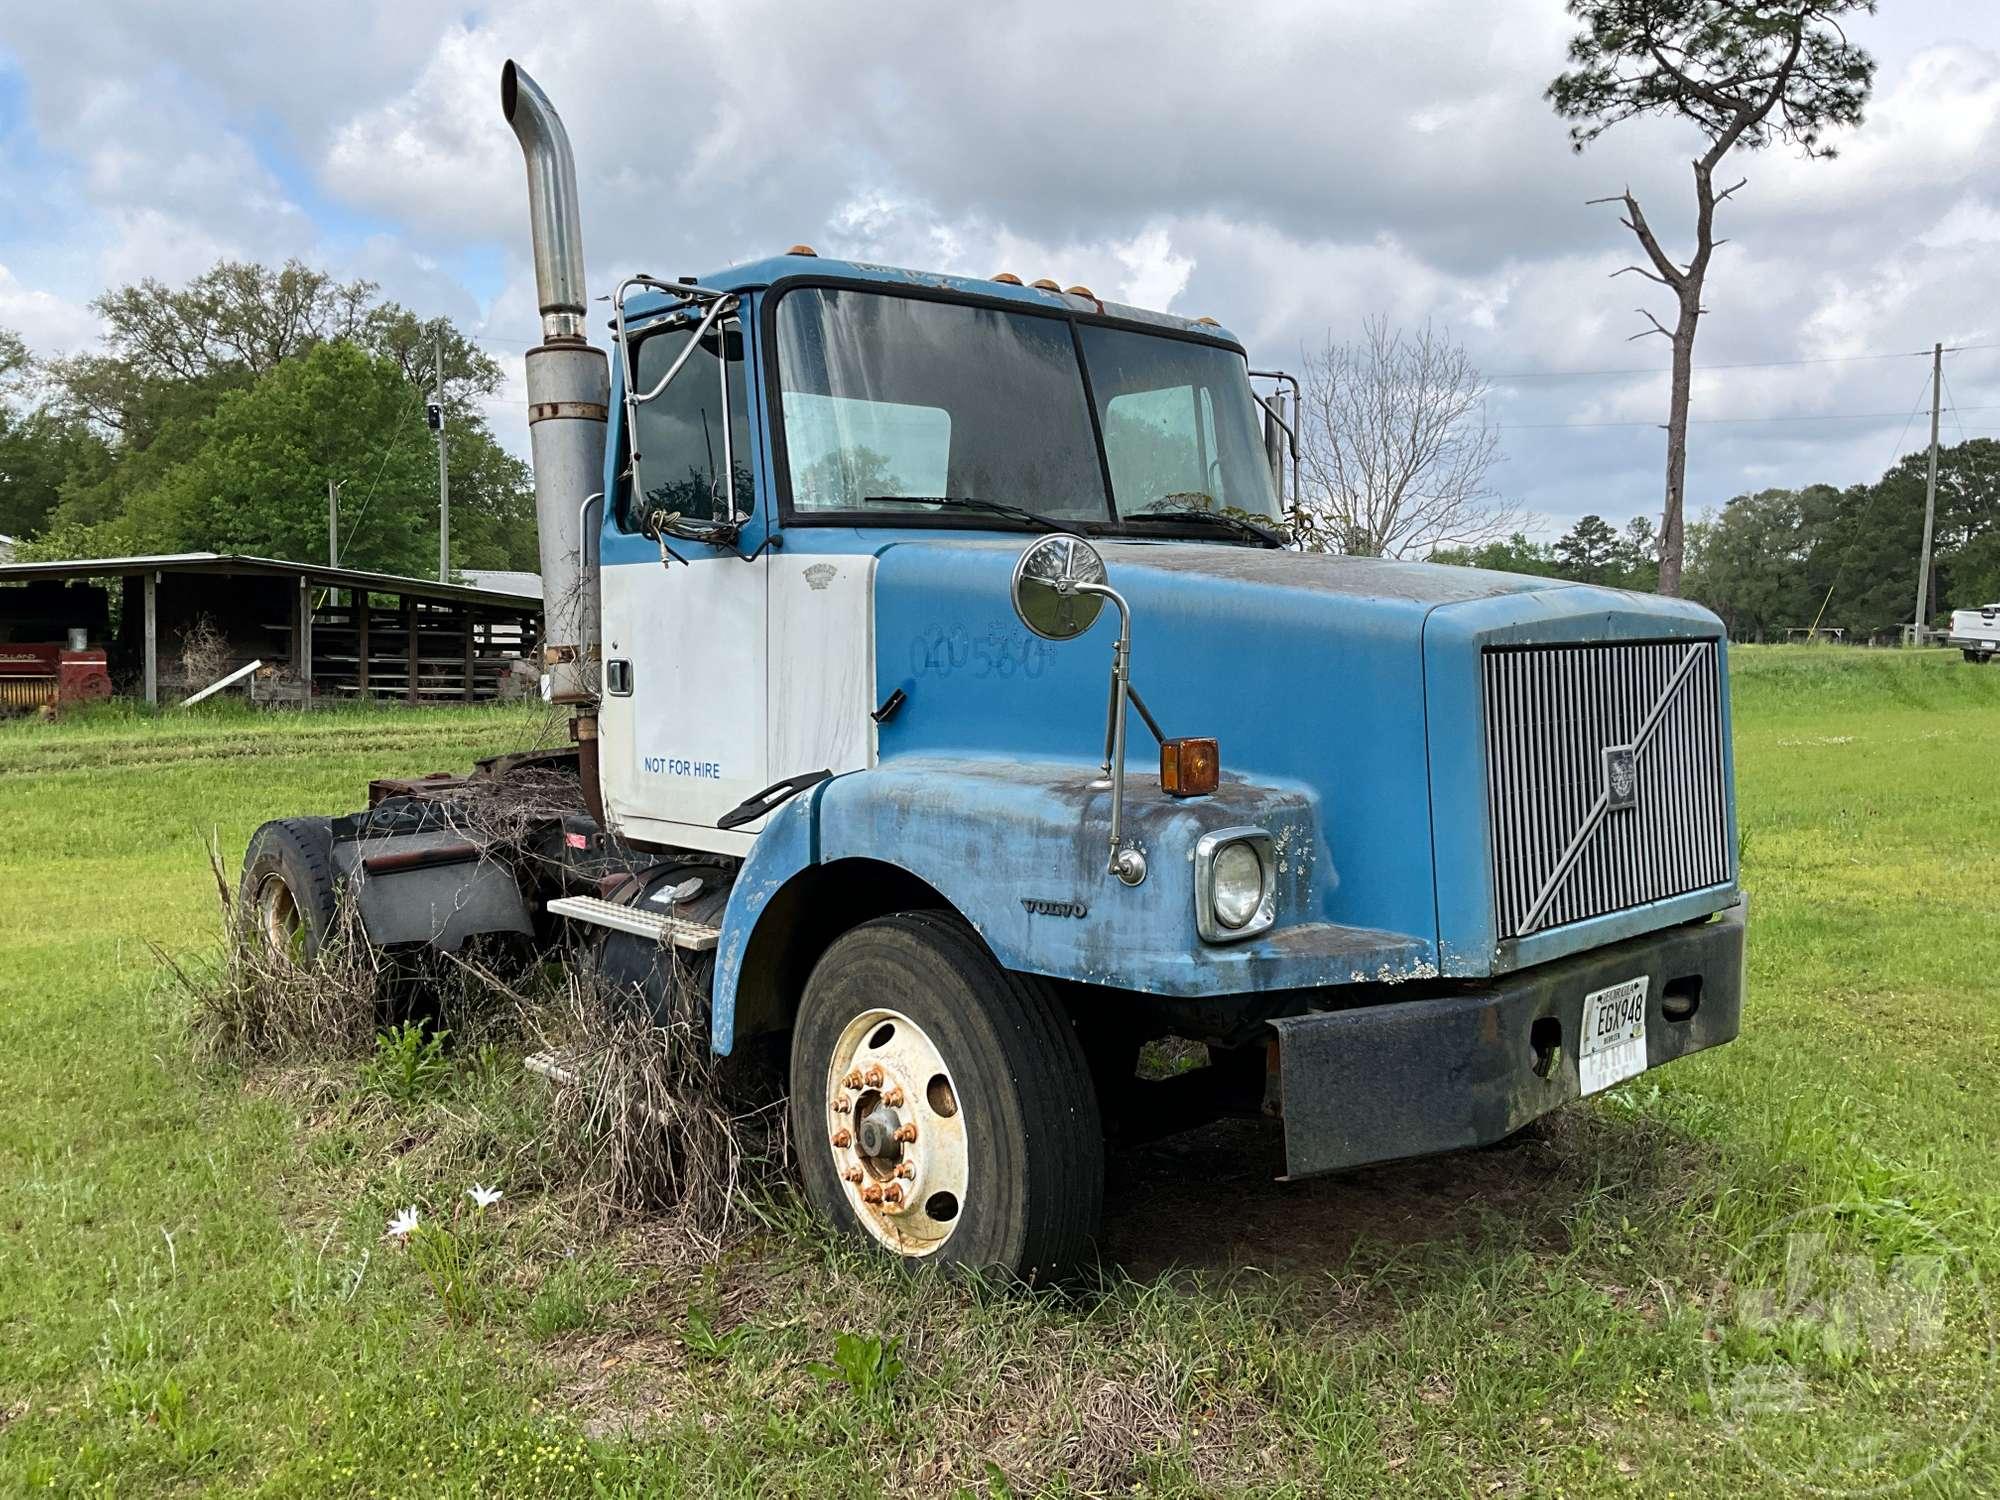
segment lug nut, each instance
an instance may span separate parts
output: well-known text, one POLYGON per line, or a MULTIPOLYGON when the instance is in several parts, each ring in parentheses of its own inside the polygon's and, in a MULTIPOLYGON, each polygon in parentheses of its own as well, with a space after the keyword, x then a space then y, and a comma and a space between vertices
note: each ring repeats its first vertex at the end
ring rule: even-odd
POLYGON ((851 1070, 843 1080, 843 1086, 850 1090, 859 1090, 863 1085, 863 1079, 859 1068, 851 1070))
POLYGON ((878 1065, 871 1065, 863 1076, 863 1080, 869 1088, 878 1088, 883 1084, 885 1076, 882 1068, 878 1065))
POLYGON ((880 1195, 883 1201, 888 1204, 895 1205, 900 1204, 903 1200, 903 1192, 900 1184, 892 1182, 882 1189, 880 1195))
POLYGON ((894 1138, 897 1142, 909 1143, 916 1141, 918 1133, 915 1122, 904 1123, 895 1133, 894 1138))
POLYGON ((915 1167, 913 1163, 904 1160, 895 1167, 894 1175, 899 1178, 908 1179, 915 1177, 915 1167))
POLYGON ((836 1131, 832 1137, 832 1146, 837 1149, 845 1149, 851 1144, 851 1133, 845 1127, 836 1131))
POLYGON ((849 1167, 842 1175, 845 1180, 851 1183, 858 1184, 863 1180, 863 1171, 857 1167, 849 1167))
POLYGON ((884 1191, 879 1185, 870 1184, 862 1188, 861 1195, 863 1202, 873 1205, 882 1203, 884 1196, 884 1191))
POLYGON ((845 1114, 849 1112, 851 1105, 844 1095, 835 1098, 832 1103, 832 1110, 837 1113, 845 1114))
POLYGON ((900 1108, 904 1105, 905 1099, 904 1093, 901 1087, 895 1087, 888 1092, 884 1098, 885 1105, 891 1108, 900 1108))

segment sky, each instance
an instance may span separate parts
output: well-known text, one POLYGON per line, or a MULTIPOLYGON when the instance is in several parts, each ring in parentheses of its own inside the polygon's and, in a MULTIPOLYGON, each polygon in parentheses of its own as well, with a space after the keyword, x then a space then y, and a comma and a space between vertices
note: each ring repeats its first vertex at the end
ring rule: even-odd
MULTIPOLYGON (((1667 349, 1637 310, 1670 316, 1662 289, 1616 271, 1638 255, 1614 208, 1586 201, 1630 187, 1673 251, 1689 244, 1695 135, 1666 121, 1622 124, 1579 157, 1542 97, 1572 28, 1558 0, 1021 1, 1002 8, 757 0, 712 3, 346 0, 310 8, 187 0, 168 6, 75 0, 0 12, 0 320, 45 355, 90 344, 98 292, 143 277, 180 282, 221 258, 310 261, 477 332, 510 375, 488 416, 503 442, 526 451, 518 365, 536 330, 521 157, 498 109, 498 68, 511 55, 539 80, 565 117, 577 154, 592 293, 631 271, 694 275, 805 243, 833 253, 982 277, 1001 271, 1088 285, 1105 298, 1218 318, 1244 341, 1255 365, 1299 368, 1305 351, 1357 336, 1366 317, 1446 329, 1487 373, 1504 458, 1493 483, 1548 536, 1585 514, 1657 514, 1662 487, 1667 349)), ((1867 118, 1829 162, 1778 147, 1737 159, 1748 186, 1723 207, 1697 352, 1687 495, 1693 511, 1764 486, 1867 481, 1926 439, 1930 345, 1947 343, 1944 441, 2000 432, 2000 0, 1888 0, 1849 29, 1881 63, 1867 118)))

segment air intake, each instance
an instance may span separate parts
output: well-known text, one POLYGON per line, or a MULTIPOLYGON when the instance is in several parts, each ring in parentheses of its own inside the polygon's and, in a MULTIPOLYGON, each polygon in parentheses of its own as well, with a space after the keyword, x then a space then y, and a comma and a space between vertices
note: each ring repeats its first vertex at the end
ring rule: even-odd
POLYGON ((1495 897, 1500 938, 1519 937, 1721 884, 1731 879, 1719 650, 1713 639, 1594 645, 1490 648, 1483 658, 1495 897))

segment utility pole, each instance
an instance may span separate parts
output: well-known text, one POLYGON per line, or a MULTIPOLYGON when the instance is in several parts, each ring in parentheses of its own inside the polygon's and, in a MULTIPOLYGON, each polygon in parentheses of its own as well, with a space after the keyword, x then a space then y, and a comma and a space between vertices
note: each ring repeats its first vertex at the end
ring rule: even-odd
POLYGON ((1933 400, 1931 416, 1928 471, 1919 576, 1914 617, 1913 643, 1918 646, 1924 645, 1927 628, 1937 475, 1939 428, 1941 404, 1941 374, 1942 342, 1933 345, 1933 400))
POLYGON ((330 566, 337 566, 339 561, 338 544, 338 495, 341 482, 328 478, 328 558, 330 566))
POLYGON ((432 421, 437 436, 439 475, 439 582, 448 582, 450 570, 449 547, 449 502, 448 443, 445 425, 442 350, 442 319, 434 328, 435 392, 432 421))

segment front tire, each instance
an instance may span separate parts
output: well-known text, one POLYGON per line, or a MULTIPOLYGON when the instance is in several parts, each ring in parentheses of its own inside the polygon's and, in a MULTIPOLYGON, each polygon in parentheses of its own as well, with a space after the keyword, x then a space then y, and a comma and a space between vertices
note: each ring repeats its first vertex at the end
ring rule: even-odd
POLYGON ((793 1034, 790 1071, 793 1136, 808 1197, 832 1223, 898 1256, 1045 1280, 1071 1267, 1086 1253, 1102 1213, 1103 1133, 1089 1071, 1071 1022, 1044 981, 1003 969, 969 929, 943 913, 908 913, 873 920, 843 935, 823 955, 808 981, 793 1034))

